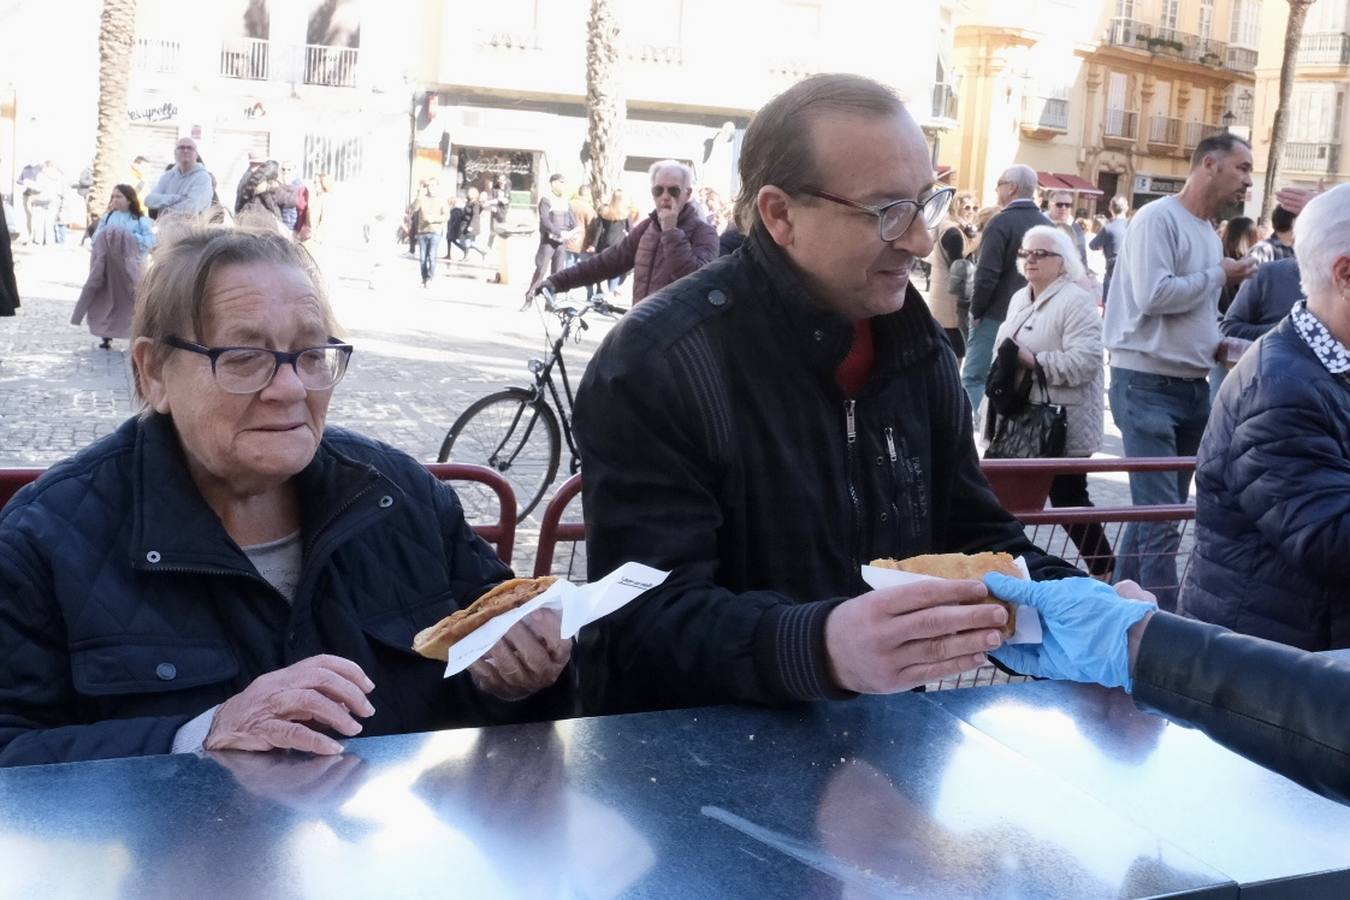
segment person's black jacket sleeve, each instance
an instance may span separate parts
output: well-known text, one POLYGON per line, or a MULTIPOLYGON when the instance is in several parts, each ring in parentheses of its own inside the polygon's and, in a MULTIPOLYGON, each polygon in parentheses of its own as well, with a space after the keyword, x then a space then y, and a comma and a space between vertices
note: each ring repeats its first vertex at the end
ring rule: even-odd
POLYGON ((970 312, 972 319, 983 319, 993 305, 997 288, 1005 262, 1010 234, 1006 222, 1000 220, 1002 216, 995 216, 988 225, 980 247, 970 312))
POLYGON ((1220 627, 1160 612, 1155 614, 1143 633, 1135 666, 1133 696, 1139 705, 1184 725, 1197 728, 1222 745, 1318 793, 1344 803, 1350 803, 1350 664, 1251 636, 1234 633, 1220 627))

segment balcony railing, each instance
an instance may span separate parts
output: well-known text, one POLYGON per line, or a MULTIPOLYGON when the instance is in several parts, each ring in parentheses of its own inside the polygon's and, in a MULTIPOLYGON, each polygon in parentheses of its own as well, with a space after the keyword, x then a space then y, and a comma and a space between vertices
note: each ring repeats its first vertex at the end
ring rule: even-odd
POLYGON ((1332 143, 1289 142, 1285 144, 1282 160, 1283 167, 1288 170, 1324 175, 1334 174, 1338 172, 1339 154, 1339 145, 1332 143))
POLYGON ((533 29, 525 29, 513 31, 504 30, 494 31, 486 29, 481 29, 476 34, 476 41, 479 46, 496 50, 539 50, 538 33, 533 29))
POLYGON ((1139 112, 1120 109, 1108 109, 1106 113, 1104 136, 1109 139, 1133 141, 1137 138, 1138 130, 1139 112))
POLYGON ((1126 18, 1113 18, 1110 23, 1107 40, 1110 44, 1121 47, 1135 49, 1146 49, 1145 43, 1152 37, 1151 26, 1137 20, 1126 18))
POLYGON ((1184 149, 1191 150, 1198 146, 1201 140, 1209 136, 1223 131, 1222 126, 1213 123, 1197 122, 1185 122, 1183 145, 1184 149))
POLYGON ((226 39, 222 42, 220 56, 220 73, 223 77, 250 80, 268 80, 270 73, 270 63, 271 51, 270 42, 265 39, 239 37, 226 39))
POLYGON ((1249 73, 1254 73, 1258 55, 1256 50, 1244 47, 1229 46, 1227 52, 1226 67, 1234 71, 1249 73))
POLYGON ((305 84, 341 87, 354 87, 356 83, 356 73, 359 49, 355 48, 323 45, 305 45, 303 80, 305 84))
POLYGON ((954 85, 940 82, 934 85, 933 97, 931 114, 933 118, 939 119, 956 120, 958 115, 958 96, 954 85))
POLYGON ((675 45, 659 45, 649 44, 635 47, 627 51, 626 56, 629 61, 640 64, 658 66, 678 66, 683 64, 684 56, 682 47, 675 45))
POLYGON ((1299 65, 1320 65, 1343 66, 1350 65, 1350 33, 1315 33, 1302 36, 1297 61, 1299 65))
POLYGON ((170 75, 178 74, 181 66, 182 47, 179 41, 140 37, 136 41, 136 46, 133 56, 133 70, 140 73, 170 75))
POLYGON ((1179 146, 1182 121, 1178 118, 1155 115, 1150 118, 1148 142, 1151 144, 1172 147, 1179 146))
POLYGON ((1025 96, 1023 102, 1022 124, 1024 129, 1055 131, 1066 132, 1068 127, 1068 101, 1066 97, 1043 96, 1025 96))

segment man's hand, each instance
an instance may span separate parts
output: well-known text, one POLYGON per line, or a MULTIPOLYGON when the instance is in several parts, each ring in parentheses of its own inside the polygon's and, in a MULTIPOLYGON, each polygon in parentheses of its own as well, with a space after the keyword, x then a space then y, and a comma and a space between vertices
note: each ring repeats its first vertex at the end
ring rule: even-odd
POLYGON ((357 735, 363 728, 352 716, 368 717, 376 711, 366 697, 375 686, 356 663, 338 656, 318 655, 258 677, 243 691, 226 701, 217 712, 203 746, 207 750, 254 750, 293 749, 328 755, 341 753, 341 744, 315 729, 328 727, 348 737, 357 735))
POLYGON ((1024 674, 1120 687, 1129 692, 1132 686, 1127 649, 1127 632, 1135 623, 1157 610, 1153 596, 1132 582, 1122 582, 1117 590, 1092 578, 1072 578, 1055 581, 1032 582, 997 574, 986 575, 984 582, 994 596, 1039 610, 1044 627, 1041 645, 1009 645, 993 654, 1003 663, 1024 674))
POLYGON ((986 663, 985 652, 1002 645, 999 629, 1007 622, 1007 611, 995 604, 956 605, 988 598, 988 592, 979 581, 933 581, 875 590, 843 602, 830 613, 825 624, 825 639, 832 675, 838 687, 857 692, 883 694, 904 691, 930 681, 968 671, 986 663))
POLYGON ((509 701, 519 700, 554 684, 570 660, 572 641, 560 638, 561 616, 555 609, 538 609, 511 627, 489 652, 467 668, 477 688, 499 699, 509 701))
POLYGON ((675 228, 678 220, 679 212, 678 210, 660 208, 656 210, 657 223, 661 231, 665 232, 675 228))
POLYGON ((1224 272, 1228 285, 1238 284, 1255 274, 1259 266, 1257 262, 1249 257, 1244 257, 1240 259, 1223 258, 1220 263, 1224 272))
POLYGON ((1304 188, 1289 186, 1278 189, 1275 195, 1277 204, 1295 215, 1301 213, 1306 204, 1319 194, 1325 190, 1325 181, 1320 179, 1316 188, 1304 188))

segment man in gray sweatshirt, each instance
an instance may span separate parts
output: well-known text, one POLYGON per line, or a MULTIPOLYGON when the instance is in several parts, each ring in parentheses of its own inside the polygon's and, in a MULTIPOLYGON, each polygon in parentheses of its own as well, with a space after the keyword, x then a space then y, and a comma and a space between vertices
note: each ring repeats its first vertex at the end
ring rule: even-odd
POLYGON ((168 214, 196 215, 205 212, 211 205, 214 188, 212 177, 204 165, 197 161, 198 153, 196 142, 191 137, 180 137, 175 146, 175 165, 164 173, 154 189, 145 198, 146 206, 158 216, 168 214))
MULTIPOLYGON (((1226 259, 1212 221, 1228 204, 1242 201, 1252 183, 1253 156, 1248 142, 1225 133, 1203 139, 1193 154, 1191 171, 1181 193, 1145 205, 1130 222, 1113 272, 1104 325, 1105 342, 1110 352, 1110 399, 1113 418, 1121 431, 1126 457, 1194 456, 1210 413, 1210 397, 1207 379, 1222 337, 1218 327, 1218 300, 1224 284, 1236 284, 1255 273, 1256 261, 1226 259)), ((1175 610, 1177 578, 1175 554, 1181 537, 1174 523, 1129 523, 1124 530, 1117 553, 1115 580, 1134 579, 1155 593, 1162 609, 1175 610)), ((1185 503, 1191 477, 1174 473, 1131 473, 1131 499, 1136 506, 1185 503)))

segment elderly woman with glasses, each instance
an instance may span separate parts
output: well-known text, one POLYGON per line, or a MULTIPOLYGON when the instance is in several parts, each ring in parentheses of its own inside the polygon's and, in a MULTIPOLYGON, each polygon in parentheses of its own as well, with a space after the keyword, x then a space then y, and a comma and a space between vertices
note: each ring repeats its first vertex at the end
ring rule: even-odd
POLYGON ((325 424, 326 409, 354 349, 342 340, 318 275, 305 251, 276 231, 197 230, 162 246, 138 293, 131 341, 135 383, 145 410, 18 493, 0 519, 0 766, 193 750, 286 748, 325 754, 338 753, 339 738, 553 717, 570 712, 569 643, 561 641, 556 613, 521 622, 467 673, 443 679, 443 665, 411 651, 415 633, 467 604, 512 573, 468 527, 455 493, 405 453, 325 424))
MULTIPOLYGON (((1101 447, 1104 428, 1104 362, 1103 329, 1096 298, 1077 283, 1085 275, 1077 249, 1066 233, 1055 226, 1036 226, 1027 231, 1017 255, 1027 285, 1012 296, 1008 313, 995 338, 997 356, 1014 355, 1026 378, 1043 373, 1048 397, 1042 393, 1038 378, 1031 383, 1030 402, 1064 405, 1068 417, 1064 456, 1087 458, 1101 447)), ((1084 566, 1096 577, 1108 579, 1115 565, 1111 549, 1101 525, 1072 525, 1067 531, 1082 555, 1084 566)), ((1049 498, 1053 507, 1092 506, 1085 474, 1055 476, 1049 498)), ((986 411, 990 434, 997 420, 992 407, 986 411)))

